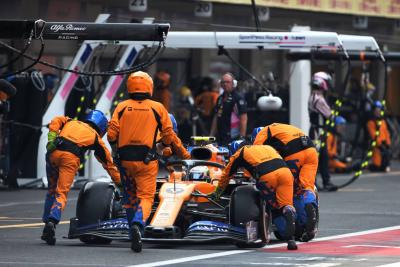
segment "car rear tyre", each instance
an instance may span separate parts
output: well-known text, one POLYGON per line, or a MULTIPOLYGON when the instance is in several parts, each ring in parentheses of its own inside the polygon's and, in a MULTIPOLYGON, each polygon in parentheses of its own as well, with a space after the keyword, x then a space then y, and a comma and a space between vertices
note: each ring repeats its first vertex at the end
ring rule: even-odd
POLYGON ((270 215, 265 210, 265 202, 261 199, 259 191, 250 185, 238 186, 232 193, 229 212, 229 220, 231 225, 241 227, 246 227, 246 223, 250 221, 254 221, 258 223, 258 241, 249 243, 245 242, 239 242, 235 245, 240 248, 259 248, 264 246, 269 242, 269 237, 270 215))

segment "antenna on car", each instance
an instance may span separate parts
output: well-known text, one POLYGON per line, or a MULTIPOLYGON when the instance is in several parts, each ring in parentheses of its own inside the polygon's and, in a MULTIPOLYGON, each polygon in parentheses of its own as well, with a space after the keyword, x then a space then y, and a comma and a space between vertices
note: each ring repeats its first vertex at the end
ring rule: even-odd
POLYGON ((173 177, 174 191, 175 194, 176 192, 176 176, 174 173, 173 177))

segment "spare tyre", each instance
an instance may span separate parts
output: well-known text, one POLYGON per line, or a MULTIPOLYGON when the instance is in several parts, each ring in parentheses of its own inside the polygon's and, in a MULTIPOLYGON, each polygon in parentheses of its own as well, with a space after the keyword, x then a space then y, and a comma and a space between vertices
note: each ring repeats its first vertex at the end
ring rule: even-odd
MULTIPOLYGON (((91 181, 86 183, 80 191, 78 198, 76 212, 76 217, 78 218, 79 226, 83 226, 97 223, 101 221, 112 219, 114 215, 114 210, 115 188, 111 183, 107 182, 93 182, 91 181)), ((99 237, 87 235, 81 237, 80 240, 85 243, 92 244, 109 244, 112 240, 110 239, 99 237)))

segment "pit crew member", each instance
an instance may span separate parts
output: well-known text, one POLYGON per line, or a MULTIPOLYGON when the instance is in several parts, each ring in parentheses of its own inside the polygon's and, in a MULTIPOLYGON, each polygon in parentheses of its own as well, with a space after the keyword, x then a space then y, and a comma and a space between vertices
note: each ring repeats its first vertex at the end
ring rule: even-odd
POLYGON ((41 239, 45 241, 50 245, 54 245, 56 241, 55 234, 55 229, 61 218, 61 214, 65 207, 67 202, 67 196, 76 174, 79 169, 86 150, 94 150, 95 157, 102 165, 117 186, 120 184, 120 174, 117 168, 114 164, 110 153, 102 140, 102 136, 106 133, 108 120, 100 110, 93 110, 85 117, 84 121, 73 120, 64 116, 56 117, 50 122, 49 127, 46 160, 46 167, 48 183, 48 190, 45 200, 43 218, 45 225, 41 239))
POLYGON ((156 190, 156 178, 158 171, 158 163, 156 155, 156 141, 159 130, 163 145, 171 147, 174 153, 181 158, 187 159, 191 156, 182 145, 181 141, 173 131, 172 124, 166 109, 161 103, 151 100, 153 92, 153 80, 146 72, 138 71, 129 75, 126 85, 130 97, 131 98, 118 104, 114 112, 108 128, 108 139, 110 143, 117 148, 118 159, 120 166, 122 182, 124 186, 124 204, 130 229, 131 249, 136 252, 140 252, 142 249, 141 236, 151 211, 156 190))

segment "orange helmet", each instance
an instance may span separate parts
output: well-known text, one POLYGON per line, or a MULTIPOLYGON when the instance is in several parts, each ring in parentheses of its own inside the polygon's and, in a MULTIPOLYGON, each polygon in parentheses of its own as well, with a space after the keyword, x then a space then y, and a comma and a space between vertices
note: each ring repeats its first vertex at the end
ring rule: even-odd
POLYGON ((155 78, 156 87, 159 87, 164 88, 168 86, 169 86, 170 82, 170 74, 164 71, 160 71, 156 73, 155 78))
POLYGON ((138 71, 137 72, 131 73, 128 78, 127 81, 126 86, 127 84, 127 90, 129 94, 136 93, 146 93, 150 94, 151 97, 153 93, 153 80, 146 72, 138 71))

